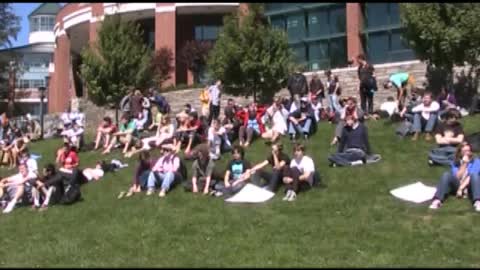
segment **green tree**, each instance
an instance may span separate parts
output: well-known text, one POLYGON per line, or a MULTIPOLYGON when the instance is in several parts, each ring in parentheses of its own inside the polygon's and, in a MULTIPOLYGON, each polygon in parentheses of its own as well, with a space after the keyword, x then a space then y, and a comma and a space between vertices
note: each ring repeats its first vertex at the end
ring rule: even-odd
POLYGON ((284 32, 273 28, 271 26, 263 15, 263 4, 249 4, 249 11, 246 16, 241 17, 237 14, 225 17, 223 27, 213 49, 210 53, 207 64, 210 75, 215 79, 221 79, 224 83, 224 91, 234 95, 253 96, 255 101, 259 98, 261 102, 270 101, 276 92, 281 89, 281 83, 289 74, 293 66, 292 55, 284 32))
POLYGON ((193 40, 195 41, 187 41, 184 45, 180 51, 178 59, 182 63, 186 65, 187 69, 193 73, 194 79, 194 83, 200 83, 200 73, 202 69, 207 63, 208 55, 214 45, 208 41, 199 41, 193 40))
POLYGON ((142 89, 148 86, 152 81, 152 53, 148 46, 141 41, 143 33, 139 25, 131 21, 122 21, 119 15, 107 16, 98 33, 98 40, 90 46, 85 48, 81 54, 82 58, 81 75, 88 89, 89 96, 94 104, 102 106, 105 105, 115 106, 116 111, 119 107, 119 102, 126 94, 129 87, 134 87, 142 89))
MULTIPOLYGON (((15 40, 17 39, 17 35, 20 30, 20 17, 14 14, 10 3, 0 3, 0 48, 10 48, 12 44, 12 39, 15 40)), ((4 97, 8 97, 8 109, 10 116, 13 112, 14 108, 14 92, 9 93, 8 76, 7 76, 10 66, 10 61, 15 61, 16 54, 12 52, 10 53, 5 53, 0 56, 0 96, 4 97)))
POLYGON ((429 70, 434 70, 439 71, 444 74, 445 79, 442 84, 452 85, 453 80, 452 73, 454 65, 463 65, 466 63, 472 65, 474 71, 478 67, 480 52, 480 29, 478 26, 480 23, 480 4, 474 3, 406 3, 400 5, 401 15, 401 21, 405 28, 403 36, 408 42, 409 46, 414 50, 418 58, 427 62, 429 70))

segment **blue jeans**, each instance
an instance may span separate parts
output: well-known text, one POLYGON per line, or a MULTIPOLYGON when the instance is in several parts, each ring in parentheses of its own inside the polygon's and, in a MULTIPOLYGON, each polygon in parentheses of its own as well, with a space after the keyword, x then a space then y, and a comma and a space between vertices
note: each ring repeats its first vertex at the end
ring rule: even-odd
MULTIPOLYGON (((440 181, 437 186, 437 190, 434 196, 435 199, 439 199, 440 201, 444 201, 447 195, 451 192, 456 192, 460 185, 460 182, 455 175, 452 174, 451 171, 446 171, 442 176, 440 181)), ((468 188, 470 196, 472 203, 480 199, 480 182, 479 175, 475 174, 470 174, 470 182, 468 188)))
POLYGON ((309 134, 310 132, 310 128, 312 121, 309 117, 308 119, 307 119, 303 122, 303 126, 302 123, 295 125, 291 122, 289 124, 289 131, 288 129, 289 134, 295 135, 297 132, 300 133, 309 134))
POLYGON ((456 147, 452 146, 444 146, 442 147, 438 147, 433 149, 429 152, 428 157, 431 160, 436 164, 447 166, 449 166, 454 160, 455 159, 456 147))
POLYGON ((422 131, 422 127, 424 127, 424 132, 432 132, 436 123, 437 118, 437 114, 435 113, 430 113, 430 116, 428 120, 425 120, 421 115, 421 113, 416 113, 414 114, 413 123, 413 132, 420 132, 422 131))
POLYGON ((161 189, 163 189, 166 191, 168 191, 175 178, 175 174, 172 172, 163 173, 155 172, 151 172, 148 176, 148 180, 147 185, 148 189, 154 189, 156 185, 158 179, 159 183, 161 180, 161 189))

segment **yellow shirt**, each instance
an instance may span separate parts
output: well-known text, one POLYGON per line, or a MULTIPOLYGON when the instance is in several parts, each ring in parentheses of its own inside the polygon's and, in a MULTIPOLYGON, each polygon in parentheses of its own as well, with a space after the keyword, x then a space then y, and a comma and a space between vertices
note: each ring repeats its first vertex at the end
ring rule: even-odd
POLYGON ((203 106, 207 106, 209 103, 209 96, 208 89, 206 88, 204 89, 200 92, 200 101, 202 105, 203 106))

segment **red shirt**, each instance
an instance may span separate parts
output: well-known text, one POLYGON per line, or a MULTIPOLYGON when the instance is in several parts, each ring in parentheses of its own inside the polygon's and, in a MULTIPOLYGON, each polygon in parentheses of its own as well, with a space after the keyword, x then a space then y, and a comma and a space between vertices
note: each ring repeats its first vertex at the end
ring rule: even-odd
POLYGON ((77 153, 73 151, 69 151, 68 153, 63 153, 60 159, 62 165, 65 165, 65 160, 68 158, 72 159, 71 160, 71 164, 77 164, 79 163, 79 159, 77 153))

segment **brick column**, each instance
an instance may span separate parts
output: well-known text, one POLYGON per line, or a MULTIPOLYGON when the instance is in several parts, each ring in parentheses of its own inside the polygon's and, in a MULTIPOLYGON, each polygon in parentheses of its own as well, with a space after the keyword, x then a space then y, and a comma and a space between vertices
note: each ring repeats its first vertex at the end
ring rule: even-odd
POLYGON ((70 64, 70 41, 68 37, 64 31, 56 39, 56 46, 54 52, 54 60, 55 70, 53 78, 51 81, 48 93, 48 110, 50 113, 59 112, 65 111, 68 106, 71 96, 69 89, 69 70, 71 69, 70 64))
POLYGON ((97 32, 101 24, 102 18, 103 15, 104 17, 104 12, 103 3, 92 3, 91 6, 92 14, 92 18, 89 25, 89 42, 93 44, 96 40, 98 35, 97 32))
POLYGON ((360 3, 346 3, 346 18, 347 16, 346 22, 347 30, 346 28, 347 34, 347 47, 348 59, 356 58, 356 56, 364 52, 361 40, 361 36, 360 36, 362 28, 363 21, 363 17, 360 3))
POLYGON ((174 3, 157 3, 156 11, 155 16, 155 50, 158 51, 161 47, 166 47, 172 50, 173 56, 173 62, 174 70, 170 74, 170 79, 165 82, 163 86, 176 85, 176 76, 175 72, 176 66, 176 11, 174 3))

